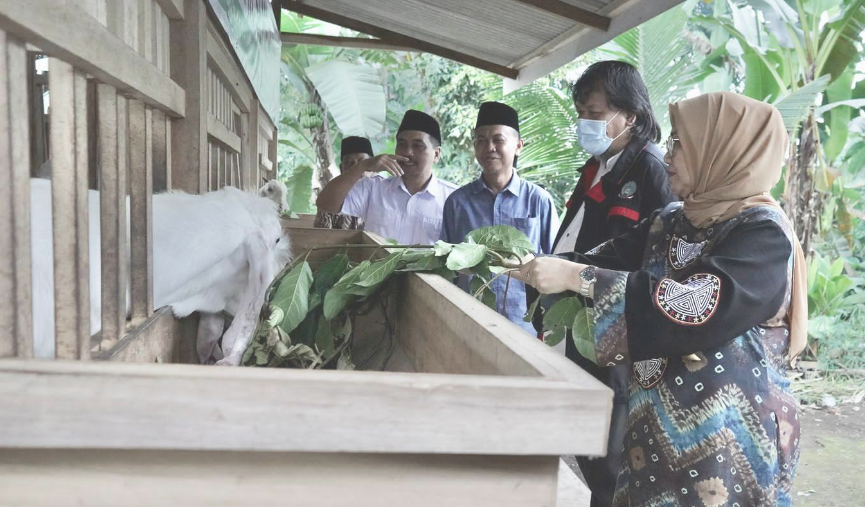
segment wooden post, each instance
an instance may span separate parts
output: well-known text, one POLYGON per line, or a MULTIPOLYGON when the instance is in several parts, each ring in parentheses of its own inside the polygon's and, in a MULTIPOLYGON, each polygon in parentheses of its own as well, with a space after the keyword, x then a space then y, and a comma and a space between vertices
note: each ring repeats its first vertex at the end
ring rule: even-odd
POLYGON ((125 190, 126 155, 125 148, 126 125, 125 100, 117 96, 115 88, 109 85, 99 84, 97 88, 98 126, 98 163, 100 175, 101 255, 102 333, 102 349, 109 347, 119 338, 125 326, 125 304, 126 298, 124 268, 124 252, 126 219, 125 190))
POLYGON ((153 311, 152 269, 152 213, 153 131, 152 126, 153 116, 151 110, 140 101, 130 100, 129 104, 130 188, 130 229, 131 315, 134 322, 144 321, 153 311))
POLYGON ((152 129, 153 189, 154 193, 167 191, 170 187, 170 164, 168 164, 168 155, 167 148, 170 142, 167 138, 167 132, 168 122, 166 116, 160 110, 152 110, 152 129))
POLYGON ((175 43, 170 47, 171 57, 171 74, 177 83, 187 91, 186 115, 172 126, 172 187, 192 193, 201 193, 207 190, 207 155, 208 145, 206 127, 207 82, 206 61, 206 12, 203 1, 184 1, 184 21, 171 21, 171 29, 175 43))
POLYGON ((88 169, 87 87, 86 78, 63 61, 52 58, 49 62, 49 87, 51 94, 50 150, 52 162, 52 201, 54 260, 55 338, 55 357, 61 359, 89 359, 90 355, 88 213, 88 169))
POLYGON ((0 165, 9 168, 0 172, 0 265, 0 298, 7 303, 0 305, 0 357, 32 357, 31 254, 30 225, 30 164, 27 90, 26 86, 28 69, 26 51, 23 43, 7 38, 5 31, 0 30, 0 161, 0 165))

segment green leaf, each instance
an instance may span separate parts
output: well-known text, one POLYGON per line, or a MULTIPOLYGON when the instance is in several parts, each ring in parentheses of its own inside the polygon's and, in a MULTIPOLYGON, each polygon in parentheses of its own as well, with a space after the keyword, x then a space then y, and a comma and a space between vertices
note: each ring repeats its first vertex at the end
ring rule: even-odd
POLYGON ((577 313, 572 328, 572 334, 575 345, 579 353, 584 357, 597 364, 597 358, 594 338, 593 325, 593 321, 590 310, 586 307, 582 307, 577 313))
POLYGON ((479 244, 461 243, 454 247, 448 256, 446 264, 447 268, 456 271, 471 268, 475 266, 484 260, 487 253, 487 247, 479 244))
MULTIPOLYGON (((851 107, 843 107, 826 112, 823 118, 828 120, 829 135, 823 145, 826 156, 829 161, 834 161, 842 151, 846 143, 848 135, 848 124, 851 119, 851 107)), ((851 69, 842 74, 826 88, 826 101, 836 103, 851 102, 854 73, 851 69)), ((865 105, 865 100, 860 100, 861 105, 865 105)))
POLYGON ((370 266, 363 270, 354 285, 361 287, 371 288, 376 287, 384 282, 393 274, 405 251, 401 250, 390 254, 384 258, 373 262, 370 266))
POLYGON ((433 251, 435 256, 445 256, 449 254, 454 249, 455 245, 450 243, 447 243, 443 241, 439 240, 434 245, 433 251))
POLYGON ((320 318, 315 339, 316 348, 324 353, 325 357, 327 357, 333 354, 335 337, 331 327, 331 323, 322 315, 320 318))
POLYGON ((788 94, 773 104, 780 112, 786 128, 791 134, 795 133, 799 125, 808 114, 815 102, 818 95, 823 92, 828 83, 828 76, 823 76, 809 83, 788 94))
POLYGON ((466 236, 465 241, 483 245, 492 250, 509 253, 518 257, 522 257, 535 251, 535 247, 522 231, 510 226, 504 225, 482 227, 469 232, 466 236))
POLYGON ((456 272, 450 269, 445 266, 431 271, 431 274, 435 274, 440 276, 445 279, 452 282, 457 276, 456 272))
POLYGON ((328 319, 332 319, 348 305, 352 301, 363 295, 374 292, 374 288, 356 287, 354 285, 364 270, 368 268, 372 263, 368 260, 364 260, 354 268, 346 272, 334 286, 329 289, 325 295, 323 307, 324 316, 328 319), (357 295, 356 292, 362 292, 357 295), (361 291, 356 289, 364 289, 361 291))
POLYGON ((314 171, 312 166, 304 164, 294 168, 290 175, 283 181, 286 187, 286 201, 289 207, 289 218, 298 218, 297 213, 309 213, 312 209, 312 180, 314 171))
POLYGON ((526 322, 533 322, 534 315, 537 310, 542 296, 538 295, 534 302, 529 306, 525 315, 523 319, 526 322))
POLYGON ((549 343, 559 343, 565 336, 567 331, 574 323, 577 313, 582 306, 576 297, 564 297, 553 304, 543 317, 543 330, 552 332, 545 341, 549 343))
POLYGON ((312 289, 312 294, 310 299, 309 310, 315 309, 323 302, 324 296, 329 289, 335 285, 346 272, 349 265, 349 257, 343 253, 339 253, 331 258, 318 269, 315 274, 315 278, 312 289))
POLYGON ((437 270, 445 265, 445 258, 434 256, 434 252, 430 251, 427 256, 406 264, 400 271, 421 271, 428 272, 437 270))
POLYGON ((308 67, 306 73, 334 119, 341 132, 346 135, 376 136, 384 130, 386 111, 386 98, 381 76, 375 68, 343 61, 331 60, 308 67))
POLYGON ((279 326, 287 333, 291 333, 305 317, 308 310, 309 292, 313 279, 313 275, 308 262, 304 261, 294 267, 281 281, 274 294, 271 304, 282 309, 285 315, 279 326))

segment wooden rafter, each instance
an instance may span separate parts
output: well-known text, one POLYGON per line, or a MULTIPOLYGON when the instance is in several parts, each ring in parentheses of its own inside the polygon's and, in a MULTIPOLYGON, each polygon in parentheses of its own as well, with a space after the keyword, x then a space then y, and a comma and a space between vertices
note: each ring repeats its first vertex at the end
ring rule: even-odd
POLYGON ((360 37, 344 37, 315 34, 293 33, 288 33, 284 32, 280 34, 281 41, 285 44, 302 44, 319 45, 341 47, 398 51, 417 51, 413 48, 392 43, 386 40, 360 37))
POLYGON ((297 0, 283 0, 282 7, 292 11, 376 37, 394 44, 433 54, 494 73, 514 80, 519 74, 518 70, 505 66, 493 63, 476 57, 408 36, 348 17, 330 12, 326 10, 308 5, 297 0))
POLYGON ((591 12, 587 10, 559 0, 516 0, 519 2, 571 20, 593 28, 604 31, 608 30, 611 22, 611 18, 591 12))

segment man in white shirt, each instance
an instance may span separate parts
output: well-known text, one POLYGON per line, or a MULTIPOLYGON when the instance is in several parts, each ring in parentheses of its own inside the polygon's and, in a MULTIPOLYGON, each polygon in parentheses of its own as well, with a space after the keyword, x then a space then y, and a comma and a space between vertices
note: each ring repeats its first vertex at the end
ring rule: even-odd
POLYGON ((431 244, 439 239, 442 223, 443 206, 447 198, 457 187, 449 182, 437 179, 433 173, 432 166, 441 159, 441 137, 439 124, 434 118, 420 111, 410 110, 405 113, 397 133, 396 155, 383 154, 361 161, 331 181, 321 192, 316 202, 319 210, 331 213, 341 213, 361 217, 365 223, 365 229, 403 244, 431 244), (390 178, 362 178, 366 171, 378 172, 385 171, 391 174, 390 178))

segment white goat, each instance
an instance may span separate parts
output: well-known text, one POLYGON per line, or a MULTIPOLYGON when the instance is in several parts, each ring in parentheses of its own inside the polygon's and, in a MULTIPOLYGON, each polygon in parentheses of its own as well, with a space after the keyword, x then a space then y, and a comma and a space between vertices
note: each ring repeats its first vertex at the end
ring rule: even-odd
POLYGON ((278 211, 281 213, 289 209, 287 201, 287 187, 281 182, 277 180, 268 180, 259 190, 259 195, 273 200, 278 206, 278 211))
MULTIPOLYGON (((280 226, 274 204, 270 200, 227 186, 221 190, 200 195, 175 192, 153 195, 153 286, 155 307, 170 306, 177 317, 184 317, 196 311, 202 312, 197 348, 202 363, 220 359, 217 341, 223 330, 222 310, 234 314, 234 321, 223 337, 224 356, 218 364, 238 365, 255 326, 266 288, 275 275, 288 260, 289 243, 280 226)), ((40 357, 54 357, 53 248, 51 226, 51 181, 31 178, 31 200, 32 204, 34 355, 40 357)), ((90 334, 101 330, 101 269, 99 195, 97 191, 89 191, 90 334)))

